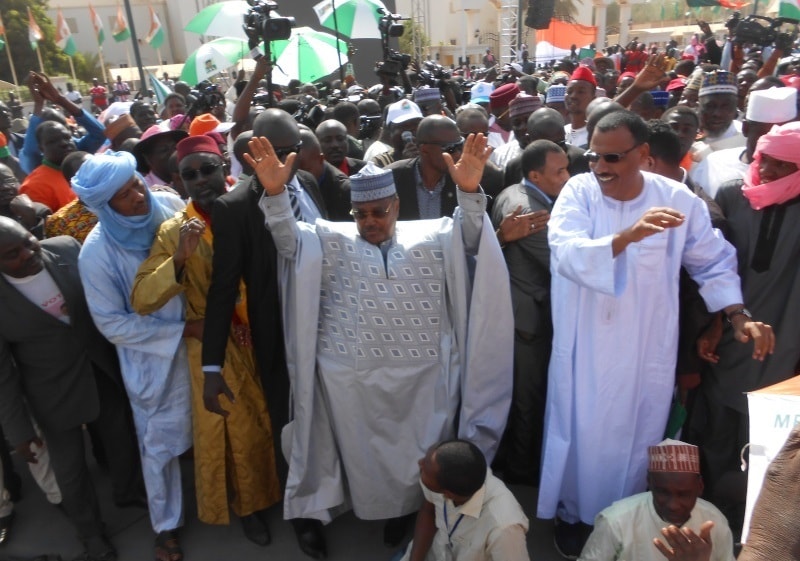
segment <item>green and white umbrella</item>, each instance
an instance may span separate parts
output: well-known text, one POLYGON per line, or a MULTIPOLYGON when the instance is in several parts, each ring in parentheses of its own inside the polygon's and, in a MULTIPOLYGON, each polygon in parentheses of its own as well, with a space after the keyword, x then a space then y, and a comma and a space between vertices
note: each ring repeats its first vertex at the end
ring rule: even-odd
MULTIPOLYGON (((271 48, 273 59, 280 70, 288 77, 298 79, 302 82, 314 82, 336 71, 339 67, 339 59, 343 65, 348 61, 347 53, 348 48, 346 43, 327 33, 321 32, 308 27, 293 28, 291 36, 288 40, 275 41, 271 42, 271 48)), ((277 70, 273 74, 273 79, 277 84, 281 82, 277 70)))
MULTIPOLYGON (((210 5, 202 10, 185 26, 185 30, 199 34, 216 37, 235 37, 246 39, 246 35, 243 29, 243 18, 250 8, 248 2, 241 0, 220 2, 210 5)), ((277 13, 273 12, 272 17, 278 17, 277 13)))
POLYGON ((237 63, 249 53, 247 41, 232 37, 223 37, 204 44, 188 56, 179 79, 193 85, 198 83, 224 71, 237 63))
POLYGON ((377 10, 386 9, 384 4, 379 0, 324 0, 314 6, 314 10, 322 26, 332 29, 350 38, 381 38, 378 25, 381 15, 377 10), (334 9, 336 17, 334 22, 334 9))

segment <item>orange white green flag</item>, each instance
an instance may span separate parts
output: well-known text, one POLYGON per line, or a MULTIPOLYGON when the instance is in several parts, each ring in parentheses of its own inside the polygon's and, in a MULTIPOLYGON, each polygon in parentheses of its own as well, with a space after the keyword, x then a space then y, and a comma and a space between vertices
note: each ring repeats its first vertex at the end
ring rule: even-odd
POLYGON ((116 42, 120 42, 127 39, 131 36, 127 23, 122 10, 122 6, 118 4, 118 10, 112 32, 113 37, 116 42))
POLYGON ((28 12, 29 20, 28 33, 29 41, 33 50, 36 50, 38 47, 38 42, 44 38, 43 32, 35 20, 29 6, 27 10, 28 12))
POLYGON ((57 14, 56 37, 56 43, 66 55, 73 56, 76 52, 76 46, 70 29, 60 9, 59 8, 57 14))
POLYGON ((89 4, 90 17, 95 33, 97 39, 98 45, 102 45, 104 41, 104 27, 101 19, 91 4, 89 4))
POLYGON ((159 49, 164 40, 164 33, 159 17, 150 5, 149 7, 151 24, 149 33, 145 39, 150 46, 155 49, 159 49))

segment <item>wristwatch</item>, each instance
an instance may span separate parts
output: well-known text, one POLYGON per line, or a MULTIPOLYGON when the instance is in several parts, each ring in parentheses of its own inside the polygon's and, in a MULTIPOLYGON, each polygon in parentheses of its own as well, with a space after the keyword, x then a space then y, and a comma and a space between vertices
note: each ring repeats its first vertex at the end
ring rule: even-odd
POLYGON ((753 317, 750 311, 746 307, 742 307, 738 308, 727 314, 726 318, 728 323, 732 323, 731 318, 736 315, 743 315, 752 321, 753 317))

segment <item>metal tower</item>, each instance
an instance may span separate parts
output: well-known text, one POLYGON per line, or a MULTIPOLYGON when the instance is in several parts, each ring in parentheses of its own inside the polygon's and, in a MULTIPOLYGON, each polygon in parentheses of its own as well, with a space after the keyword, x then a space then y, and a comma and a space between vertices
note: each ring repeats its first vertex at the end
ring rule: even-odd
POLYGON ((429 36, 426 24, 427 0, 412 0, 411 14, 412 28, 412 44, 413 48, 412 59, 421 63, 424 59, 424 50, 422 32, 429 36))
POLYGON ((516 59, 516 51, 519 46, 519 31, 518 27, 519 15, 519 0, 501 0, 500 27, 500 46, 497 54, 499 62, 503 64, 514 62, 516 59))

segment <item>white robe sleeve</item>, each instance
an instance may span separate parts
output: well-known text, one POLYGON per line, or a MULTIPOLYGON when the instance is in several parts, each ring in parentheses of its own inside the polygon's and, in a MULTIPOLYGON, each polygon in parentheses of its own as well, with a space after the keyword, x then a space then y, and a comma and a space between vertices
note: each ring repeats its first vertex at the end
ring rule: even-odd
POLYGON ((265 226, 270 232, 279 254, 286 259, 295 260, 298 249, 298 225, 291 208, 291 204, 287 188, 278 195, 267 196, 266 191, 260 198, 258 204, 265 217, 265 226))
POLYGON ((87 243, 83 247, 79 257, 79 271, 87 302, 91 315, 98 329, 112 344, 171 360, 176 354, 183 337, 184 321, 172 321, 160 318, 158 314, 145 316, 140 315, 130 308, 129 295, 121 290, 119 280, 114 278, 117 268, 109 260, 122 260, 132 258, 125 254, 109 255, 107 248, 97 243, 87 243))
POLYGON ((551 267, 554 272, 585 288, 612 296, 618 296, 624 291, 626 278, 626 257, 624 251, 614 258, 612 247, 613 235, 607 235, 596 239, 592 238, 591 203, 583 190, 573 185, 568 184, 557 199, 548 226, 548 240, 551 252, 551 267))

